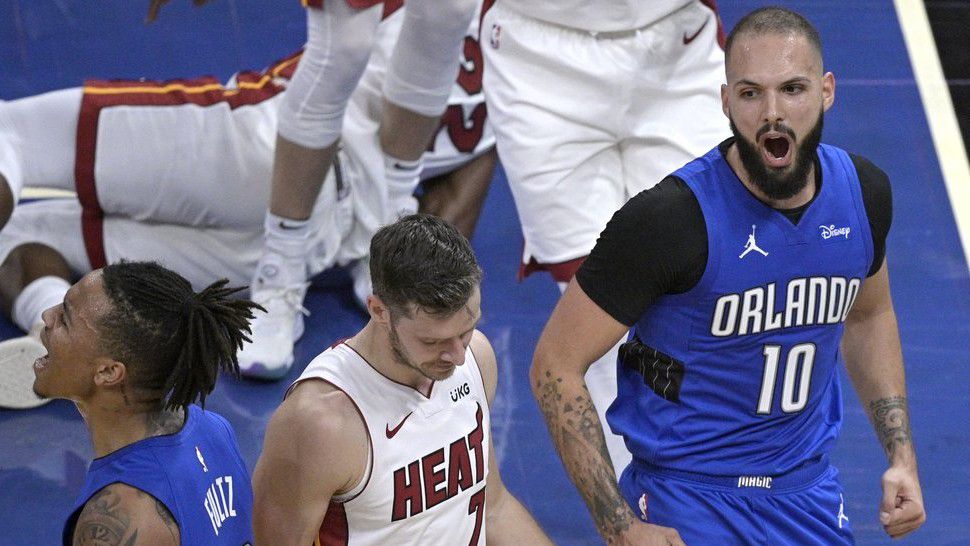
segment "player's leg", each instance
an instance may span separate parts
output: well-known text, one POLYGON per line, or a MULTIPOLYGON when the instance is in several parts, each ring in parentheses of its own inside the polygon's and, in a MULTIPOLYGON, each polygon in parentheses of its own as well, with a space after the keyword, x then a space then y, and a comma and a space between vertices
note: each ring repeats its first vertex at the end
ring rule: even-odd
POLYGON ((72 278, 90 270, 81 229, 81 206, 75 198, 40 200, 23 204, 17 207, 6 227, 0 235, 0 309, 25 332, 35 330, 41 323, 41 313, 49 307, 61 302, 72 278))
POLYGON ((78 113, 80 107, 81 89, 67 89, 0 103, 0 229, 8 221, 23 187, 43 187, 74 190, 74 166, 78 113))
POLYGON ((471 240, 491 182, 497 162, 497 153, 494 148, 456 170, 422 182, 423 193, 420 198, 420 212, 434 215, 442 218, 456 227, 467 239, 471 240))
POLYGON ((33 361, 47 353, 39 338, 43 323, 40 315, 47 309, 62 302, 70 286, 68 269, 65 261, 54 249, 37 243, 31 243, 15 248, 0 265, 0 303, 3 307, 3 312, 29 334, 0 341, 0 408, 25 409, 39 406, 49 401, 36 395, 33 391, 33 361))
POLYGON ((461 45, 475 11, 476 0, 409 0, 406 4, 401 31, 389 62, 388 72, 383 88, 384 98, 380 122, 379 139, 384 155, 389 197, 399 216, 416 212, 417 205, 412 196, 418 182, 421 169, 421 158, 438 127, 455 81, 456 69, 455 62, 461 50, 461 45))
POLYGON ((28 243, 17 247, 11 251, 0 266, 0 303, 3 307, 3 312, 25 331, 29 332, 36 331, 41 324, 41 313, 48 308, 60 303, 70 285, 71 272, 63 256, 55 249, 40 243, 28 243))
POLYGON ((622 126, 626 113, 616 105, 623 101, 625 70, 612 59, 616 44, 593 39, 590 35, 544 24, 518 15, 497 4, 486 13, 482 29, 483 37, 492 35, 482 48, 486 64, 483 86, 499 152, 519 214, 525 240, 526 262, 533 257, 540 265, 549 266, 583 257, 590 251, 599 233, 613 213, 622 203, 622 170, 617 143, 617 130, 622 126), (556 90, 569 87, 571 93, 563 94, 556 90))
MULTIPOLYGON (((166 223, 240 229, 262 224, 269 202, 269 182, 273 155, 272 142, 276 129, 276 110, 283 95, 272 82, 227 90, 209 77, 182 81, 177 85, 161 81, 93 81, 86 84, 78 130, 77 178, 79 195, 88 208, 99 209, 106 216, 121 216, 166 223)), ((257 74, 248 73, 249 79, 256 80, 257 74)))
MULTIPOLYGON (((498 148, 521 220, 525 244, 522 273, 545 269, 564 287, 595 243, 600 232, 625 199, 624 176, 617 136, 624 123, 623 95, 629 92, 629 78, 623 65, 626 44, 545 25, 502 9, 500 3, 486 13, 481 35, 490 39, 482 47, 487 65, 484 87, 498 148), (554 90, 569 87, 569 95, 554 90)), ((622 440, 608 429, 604 413, 616 395, 616 349, 592 365, 585 378, 601 420, 616 473, 621 472, 630 459, 622 440)))
POLYGON ((636 92, 632 96, 628 121, 621 146, 628 197, 655 185, 667 175, 695 158, 704 154, 730 135, 728 122, 722 112, 719 90, 724 78, 724 55, 718 41, 718 21, 715 13, 700 2, 695 2, 645 30, 636 38, 636 46, 643 52, 635 77, 636 92), (683 43, 684 32, 700 28, 700 33, 688 44, 683 43))
POLYGON ((311 235, 310 215, 326 174, 332 164, 348 100, 366 66, 381 15, 382 5, 358 10, 339 0, 326 3, 324 9, 308 9, 308 39, 306 49, 280 107, 269 210, 265 220, 265 242, 252 284, 252 298, 267 308, 268 314, 258 314, 253 323, 253 342, 245 345, 238 357, 243 373, 273 379, 284 375, 292 363, 293 344, 302 334, 301 304, 307 287, 306 255, 311 235))
MULTIPOLYGON (((494 148, 456 170, 422 181, 421 186, 422 192, 419 198, 419 212, 441 217, 456 227, 467 238, 471 240, 497 164, 497 154, 494 148)), ((366 310, 366 298, 373 292, 369 269, 369 261, 366 256, 366 245, 353 242, 362 240, 361 233, 355 233, 351 240, 346 241, 345 245, 351 252, 354 247, 363 248, 363 257, 358 258, 351 264, 350 271, 356 301, 366 310)))

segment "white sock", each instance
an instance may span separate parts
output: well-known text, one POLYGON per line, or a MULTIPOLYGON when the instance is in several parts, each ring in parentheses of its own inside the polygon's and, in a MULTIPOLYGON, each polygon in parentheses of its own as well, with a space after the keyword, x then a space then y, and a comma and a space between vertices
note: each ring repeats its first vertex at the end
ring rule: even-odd
POLYGON ((309 238, 311 229, 311 221, 309 218, 304 220, 296 220, 276 215, 268 211, 267 212, 264 222, 264 227, 267 241, 280 241, 285 243, 289 241, 305 241, 309 238))
POLYGON ((302 283, 307 281, 306 262, 311 232, 311 220, 295 220, 275 215, 268 211, 264 223, 264 243, 263 250, 254 275, 253 288, 274 287, 284 287, 302 283))
POLYGON ((423 160, 419 159, 415 161, 407 161, 395 158, 385 154, 384 158, 386 179, 388 186, 388 199, 393 216, 392 221, 408 215, 416 213, 419 205, 413 195, 420 181, 420 176, 423 165, 423 160))
POLYGON ((54 276, 45 276, 37 279, 28 284, 15 298, 12 308, 12 319, 16 325, 26 332, 38 324, 42 324, 42 313, 47 309, 63 302, 65 296, 71 285, 67 280, 54 276))

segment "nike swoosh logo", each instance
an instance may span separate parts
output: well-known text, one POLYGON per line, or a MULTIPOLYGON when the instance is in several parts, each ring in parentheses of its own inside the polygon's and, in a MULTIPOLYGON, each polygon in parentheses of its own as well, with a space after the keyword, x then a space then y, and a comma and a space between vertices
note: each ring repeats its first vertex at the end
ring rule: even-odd
POLYGON ((386 435, 387 439, 391 439, 396 435, 403 425, 407 419, 411 416, 413 412, 411 412, 405 416, 397 426, 392 429, 386 425, 386 435))
POLYGON ((292 226, 287 224, 283 221, 279 221, 279 227, 282 229, 286 230, 290 230, 299 229, 300 226, 292 226))
POLYGON ((689 36, 685 33, 683 36, 683 44, 688 45, 698 37, 701 32, 706 26, 708 20, 706 20, 697 31, 693 35, 689 36))

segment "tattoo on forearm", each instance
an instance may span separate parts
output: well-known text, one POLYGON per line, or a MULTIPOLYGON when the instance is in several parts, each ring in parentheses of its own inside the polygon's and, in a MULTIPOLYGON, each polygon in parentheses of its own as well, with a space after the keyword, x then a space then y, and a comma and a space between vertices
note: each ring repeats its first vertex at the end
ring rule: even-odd
POLYGON ((879 440, 890 460, 894 458, 898 449, 911 444, 911 433, 909 424, 907 399, 902 395, 877 400, 870 402, 868 409, 871 417, 879 440))
POLYGON ((563 379, 547 371, 536 383, 538 403, 544 415, 553 440, 566 468, 587 504, 597 528, 609 544, 613 542, 632 524, 633 515, 619 493, 602 429, 595 407, 585 385, 579 394, 563 394, 563 379))
POLYGON ((121 504, 119 496, 111 491, 110 488, 105 488, 91 497, 84 508, 75 528, 74 541, 74 546, 119 546, 123 544, 134 544, 137 537, 137 530, 125 541, 130 525, 130 516, 121 504))

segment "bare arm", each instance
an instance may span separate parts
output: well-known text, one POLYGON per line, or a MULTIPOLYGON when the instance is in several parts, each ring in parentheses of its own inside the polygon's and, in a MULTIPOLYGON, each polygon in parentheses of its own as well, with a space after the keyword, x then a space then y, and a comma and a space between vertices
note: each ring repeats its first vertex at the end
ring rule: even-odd
POLYGON ((253 474, 254 503, 253 526, 257 544, 288 546, 305 546, 313 543, 323 521, 332 496, 353 488, 364 474, 367 457, 367 432, 351 400, 343 393, 328 383, 317 380, 308 380, 298 385, 276 412, 268 425, 263 450, 253 474))
MULTIPOLYGON (((493 444, 489 433, 489 471, 487 481, 486 520, 486 542, 490 545, 551 545, 551 542, 528 511, 506 488, 501 478, 493 444)), ((471 343, 471 348, 481 369, 490 407, 494 401, 497 384, 497 367, 495 353, 484 335, 476 330, 471 343)))
POLYGON ((882 477, 883 497, 880 507, 880 519, 887 533, 894 538, 903 536, 918 528, 926 519, 918 476, 916 456, 910 429, 902 356, 896 318, 891 299, 887 266, 885 260, 879 271, 865 282, 847 318, 842 344, 842 349, 847 369, 863 406, 867 410, 879 440, 889 461, 889 468, 882 477))
POLYGON ((140 545, 175 546, 180 545, 180 531, 169 510, 159 501, 145 492, 122 483, 114 483, 100 490, 87 501, 80 514, 74 530, 73 546, 136 546, 140 545))
POLYGON ((553 441, 568 473, 586 503, 598 531, 608 544, 683 544, 675 530, 641 523, 620 495, 606 445, 602 427, 583 377, 589 366, 604 354, 626 334, 628 328, 604 311, 590 299, 574 279, 569 285, 556 307, 538 342, 531 371, 531 380, 534 394, 544 415, 553 441))

